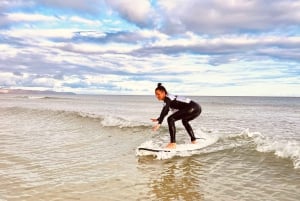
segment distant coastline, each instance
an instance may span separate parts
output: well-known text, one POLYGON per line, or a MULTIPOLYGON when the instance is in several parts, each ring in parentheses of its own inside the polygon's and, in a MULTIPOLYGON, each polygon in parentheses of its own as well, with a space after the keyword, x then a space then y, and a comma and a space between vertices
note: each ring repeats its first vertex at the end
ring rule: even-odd
POLYGON ((16 89, 12 89, 0 88, 0 94, 41 94, 56 95, 60 95, 58 94, 65 95, 76 95, 75 93, 71 92, 59 92, 48 90, 43 91, 39 90, 30 90, 16 89))

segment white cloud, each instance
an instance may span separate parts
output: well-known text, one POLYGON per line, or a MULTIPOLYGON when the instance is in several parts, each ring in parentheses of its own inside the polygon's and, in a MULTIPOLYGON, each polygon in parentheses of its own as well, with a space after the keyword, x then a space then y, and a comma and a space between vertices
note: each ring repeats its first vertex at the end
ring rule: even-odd
POLYGON ((91 26, 100 26, 102 23, 100 21, 96 20, 91 20, 77 16, 73 16, 68 19, 72 22, 85 24, 91 26))
POLYGON ((19 24, 23 23, 25 25, 24 23, 29 23, 27 24, 30 28, 30 29, 39 27, 38 23, 46 25, 50 26, 49 25, 49 23, 54 27, 59 28, 56 27, 61 27, 60 23, 65 23, 72 24, 72 27, 82 30, 84 30, 81 28, 94 28, 102 26, 102 25, 101 21, 97 20, 93 20, 79 16, 63 16, 65 15, 58 16, 54 16, 35 13, 34 13, 10 12, 12 13, 7 13, 3 14, 3 18, 0 21, 0 25, 8 25, 12 27, 14 27, 19 24))
POLYGON ((230 33, 248 30, 267 30, 282 27, 286 27, 299 24, 300 20, 299 13, 300 5, 299 1, 290 1, 292 0, 284 1, 276 0, 270 1, 250 0, 233 0, 229 1, 213 0, 205 0, 201 1, 195 0, 165 0, 157 2, 162 10, 161 14, 164 25, 163 29, 169 33, 175 33, 188 31, 192 31, 198 33, 230 33))
POLYGON ((52 16, 48 16, 40 14, 21 13, 20 13, 7 13, 6 16, 7 19, 12 22, 33 22, 44 21, 46 22, 57 21, 57 18, 52 16))
POLYGON ((78 30, 76 29, 31 29, 11 29, 13 30, 9 30, 2 32, 8 36, 23 39, 27 39, 31 41, 39 41, 47 39, 48 41, 50 38, 71 39, 74 35, 74 33, 78 30))
POLYGON ((20 79, 19 77, 11 73, 7 72, 1 72, 0 70, 0 86, 5 86, 3 87, 12 86, 16 86, 18 82, 20 79))
POLYGON ((0 44, 0 52, 3 54, 0 54, 0 59, 5 60, 9 58, 14 58, 17 54, 18 50, 14 48, 9 45, 5 44, 0 44))
POLYGON ((0 19, 0 26, 6 26, 13 27, 19 24, 26 23, 28 23, 23 25, 27 26, 32 27, 33 24, 31 23, 53 23, 58 21, 58 19, 57 18, 53 16, 49 16, 41 14, 26 13, 18 12, 12 13, 6 13, 0 14, 1 18, 0 19))
POLYGON ((57 80, 52 78, 40 77, 42 78, 37 78, 33 80, 32 81, 31 83, 35 86, 43 87, 48 88, 57 88, 60 84, 59 85, 57 81, 59 80, 57 80))
POLYGON ((100 11, 103 6, 103 1, 101 0, 71 0, 73 1, 67 0, 35 0, 35 3, 39 5, 44 5, 48 7, 54 7, 59 9, 63 9, 79 11, 87 13, 91 13, 95 14, 100 11))
POLYGON ((138 48, 137 47, 128 45, 126 44, 114 43, 110 43, 106 45, 99 45, 87 43, 82 43, 78 44, 66 44, 61 48, 67 51, 70 51, 78 53, 88 54, 107 53, 113 53, 117 54, 122 53, 129 53, 134 50, 138 48))
POLYGON ((2 11, 6 11, 13 8, 32 7, 34 4, 34 2, 30 0, 25 0, 27 1, 21 0, 1 0, 0 3, 0 12, 2 11))
POLYGON ((151 5, 149 0, 144 0, 134 1, 134 2, 130 0, 106 0, 106 3, 109 5, 114 9, 122 16, 126 19, 132 22, 139 24, 147 24, 150 19, 152 11, 151 5))

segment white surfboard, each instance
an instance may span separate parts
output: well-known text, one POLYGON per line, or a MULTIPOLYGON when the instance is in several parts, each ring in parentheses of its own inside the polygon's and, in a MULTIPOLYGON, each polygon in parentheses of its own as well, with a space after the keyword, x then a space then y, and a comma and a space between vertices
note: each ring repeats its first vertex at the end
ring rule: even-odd
POLYGON ((187 143, 189 144, 177 144, 175 149, 170 149, 163 147, 159 146, 155 146, 152 141, 149 141, 144 143, 136 149, 136 155, 139 156, 151 156, 151 155, 159 159, 165 159, 170 158, 174 156, 186 156, 194 154, 195 152, 215 143, 216 141, 217 140, 209 139, 204 139, 204 138, 197 140, 196 144, 187 143))
POLYGON ((143 146, 139 147, 138 146, 138 150, 142 151, 157 152, 175 152, 190 151, 197 150, 203 148, 207 146, 207 144, 201 142, 204 142, 207 139, 202 138, 202 139, 200 143, 200 141, 196 144, 177 144, 175 149, 163 148, 158 148, 142 147, 143 146))

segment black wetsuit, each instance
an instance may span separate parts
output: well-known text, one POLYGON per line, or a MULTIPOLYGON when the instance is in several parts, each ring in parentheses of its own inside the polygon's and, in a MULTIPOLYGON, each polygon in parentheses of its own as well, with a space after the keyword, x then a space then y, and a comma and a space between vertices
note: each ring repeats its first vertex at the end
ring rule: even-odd
POLYGON ((175 143, 176 141, 176 134, 175 121, 179 120, 181 119, 183 124, 189 135, 192 141, 196 140, 193 130, 189 122, 199 116, 201 112, 201 107, 195 102, 187 98, 181 97, 179 96, 167 95, 164 100, 164 106, 162 110, 159 118, 157 119, 159 124, 161 124, 171 108, 173 110, 178 110, 175 112, 167 118, 169 129, 171 141, 171 143, 175 143))

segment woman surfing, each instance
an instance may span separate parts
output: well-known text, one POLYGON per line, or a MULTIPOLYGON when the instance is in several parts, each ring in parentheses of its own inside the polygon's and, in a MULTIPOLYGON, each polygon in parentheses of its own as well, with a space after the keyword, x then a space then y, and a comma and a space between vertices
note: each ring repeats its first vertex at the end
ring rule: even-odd
POLYGON ((166 148, 175 149, 176 147, 176 132, 175 121, 182 119, 182 124, 183 124, 191 139, 191 141, 194 145, 196 142, 196 138, 194 134, 193 130, 189 122, 199 116, 201 112, 201 108, 200 105, 188 98, 177 96, 172 95, 168 93, 165 87, 159 82, 155 90, 155 94, 156 98, 160 101, 164 101, 164 105, 160 114, 159 118, 151 118, 152 121, 157 123, 153 128, 154 131, 158 130, 165 117, 168 113, 170 109, 173 110, 177 110, 167 118, 170 136, 170 142, 166 148))

